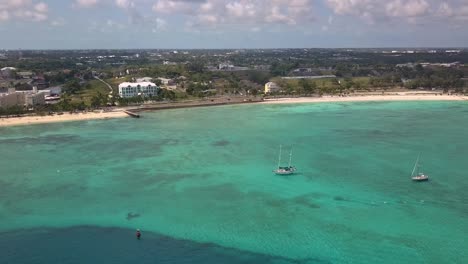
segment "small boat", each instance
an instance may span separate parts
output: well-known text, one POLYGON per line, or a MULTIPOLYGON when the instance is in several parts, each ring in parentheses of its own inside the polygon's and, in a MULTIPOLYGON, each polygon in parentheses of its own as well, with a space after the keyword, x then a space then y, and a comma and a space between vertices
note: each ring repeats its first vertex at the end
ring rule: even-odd
POLYGON ((292 166, 291 167, 292 153, 292 147, 291 149, 289 157, 289 162, 288 166, 281 166, 281 161, 282 147, 280 144, 280 149, 279 153, 278 164, 277 169, 273 171, 275 174, 280 175, 290 175, 295 173, 296 172, 296 168, 292 166))
POLYGON ((414 181, 418 181, 419 182, 424 181, 428 181, 429 180, 429 176, 420 171, 420 167, 421 167, 419 163, 420 156, 419 154, 417 159, 411 175, 411 179, 414 181))

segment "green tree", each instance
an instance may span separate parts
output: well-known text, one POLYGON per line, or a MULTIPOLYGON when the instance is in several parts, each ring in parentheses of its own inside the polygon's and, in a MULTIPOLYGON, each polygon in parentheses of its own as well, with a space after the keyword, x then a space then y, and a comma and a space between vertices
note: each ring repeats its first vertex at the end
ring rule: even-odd
POLYGON ((98 95, 96 95, 92 97, 91 102, 91 106, 92 108, 96 108, 100 107, 103 103, 100 96, 98 95))
POLYGON ((64 90, 69 93, 71 94, 75 94, 79 91, 80 91, 82 87, 81 86, 78 80, 79 79, 73 79, 69 81, 64 85, 64 90))
POLYGON ((266 72, 254 71, 249 71, 248 76, 249 80, 251 81, 262 85, 268 82, 271 77, 271 75, 270 74, 266 72))

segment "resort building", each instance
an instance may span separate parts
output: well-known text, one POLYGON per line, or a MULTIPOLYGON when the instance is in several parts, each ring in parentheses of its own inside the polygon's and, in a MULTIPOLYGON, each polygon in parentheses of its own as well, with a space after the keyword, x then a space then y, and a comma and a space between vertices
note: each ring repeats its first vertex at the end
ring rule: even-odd
POLYGON ((36 91, 36 89, 32 91, 17 91, 13 88, 10 88, 8 93, 0 93, 0 107, 5 108, 11 107, 16 105, 23 106, 30 106, 41 105, 45 104, 45 93, 36 91))
POLYGON ((277 83, 271 82, 269 82, 265 84, 265 88, 264 90, 265 94, 275 92, 277 92, 281 90, 281 87, 276 84, 277 83))
POLYGON ((44 105, 45 103, 45 94, 43 93, 37 93, 25 92, 24 95, 24 105, 27 106, 44 105))
POLYGON ((159 87, 155 84, 151 82, 139 82, 135 83, 126 82, 119 84, 119 96, 122 98, 129 98, 137 96, 152 96, 157 95, 157 93, 159 89, 159 87))
POLYGON ((16 93, 2 93, 4 94, 0 94, 0 108, 6 108, 18 105, 22 98, 22 94, 16 93))

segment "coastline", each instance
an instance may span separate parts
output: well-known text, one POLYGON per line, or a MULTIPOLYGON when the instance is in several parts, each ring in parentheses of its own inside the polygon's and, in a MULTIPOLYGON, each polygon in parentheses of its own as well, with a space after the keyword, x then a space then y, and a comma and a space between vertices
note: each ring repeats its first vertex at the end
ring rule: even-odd
POLYGON ((337 96, 307 97, 285 98, 276 98, 260 100, 250 100, 237 98, 233 98, 233 100, 227 101, 224 99, 219 99, 183 102, 175 102, 160 104, 141 106, 143 107, 129 107, 109 112, 96 112, 78 113, 74 114, 66 113, 62 115, 10 117, 8 118, 0 117, 0 127, 40 124, 62 122, 92 120, 129 117, 124 111, 125 110, 136 112, 162 110, 168 109, 187 108, 216 106, 238 104, 251 104, 255 103, 266 104, 292 104, 311 103, 356 102, 387 101, 468 101, 468 96, 450 95, 442 95, 434 93, 411 93, 401 92, 403 93, 383 94, 355 94, 343 97, 337 96))
POLYGON ((311 97, 286 98, 270 99, 265 99, 261 104, 288 104, 311 103, 348 102, 360 102, 383 101, 468 101, 468 96, 448 95, 424 94, 409 94, 401 93, 403 94, 381 95, 357 95, 341 97, 335 96, 311 97))
POLYGON ((76 113, 72 114, 68 113, 64 113, 60 115, 34 116, 11 117, 7 118, 0 118, 0 127, 16 126, 25 125, 41 124, 63 122, 75 121, 96 120, 100 119, 121 118, 129 116, 122 111, 114 111, 112 112, 98 112, 76 113))

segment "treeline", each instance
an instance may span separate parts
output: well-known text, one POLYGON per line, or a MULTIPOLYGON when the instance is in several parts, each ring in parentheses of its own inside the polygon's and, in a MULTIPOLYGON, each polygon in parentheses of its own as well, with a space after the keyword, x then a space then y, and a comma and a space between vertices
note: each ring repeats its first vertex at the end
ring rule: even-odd
POLYGON ((410 89, 423 88, 432 88, 453 89, 462 90, 464 86, 464 82, 462 79, 464 75, 462 71, 457 69, 447 68, 424 68, 420 65, 417 65, 414 69, 412 68, 404 67, 397 70, 403 80, 404 77, 406 79, 405 86, 410 89))
POLYGON ((45 105, 39 105, 32 107, 21 106, 17 105, 18 106, 4 107, 0 107, 0 116, 21 116, 21 115, 34 113, 38 115, 45 115, 55 113, 81 111, 88 110, 92 109, 83 102, 72 102, 69 100, 63 100, 57 104, 45 105))

